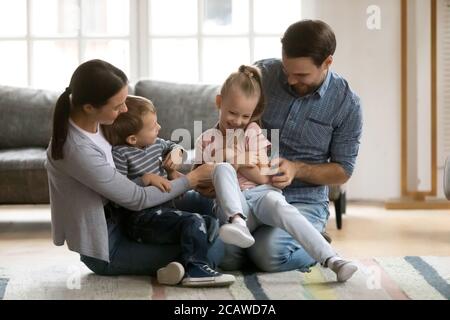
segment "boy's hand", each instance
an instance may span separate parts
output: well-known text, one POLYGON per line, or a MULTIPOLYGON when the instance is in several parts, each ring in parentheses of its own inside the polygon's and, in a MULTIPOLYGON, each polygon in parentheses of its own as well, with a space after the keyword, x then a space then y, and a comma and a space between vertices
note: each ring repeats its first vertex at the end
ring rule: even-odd
POLYGON ((174 171, 178 170, 183 162, 183 153, 184 151, 180 148, 176 148, 169 153, 164 160, 162 164, 163 168, 167 171, 174 171))
POLYGON ((145 185, 151 185, 156 187, 162 191, 163 192, 170 192, 171 190, 171 184, 169 180, 165 179, 165 178, 155 174, 147 173, 142 178, 145 185))

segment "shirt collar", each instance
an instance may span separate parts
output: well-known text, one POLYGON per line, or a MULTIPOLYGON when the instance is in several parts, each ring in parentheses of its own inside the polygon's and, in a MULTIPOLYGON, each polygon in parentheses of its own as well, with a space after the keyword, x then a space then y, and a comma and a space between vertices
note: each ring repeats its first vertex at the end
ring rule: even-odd
POLYGON ((331 71, 332 70, 328 69, 327 74, 325 78, 325 79, 322 84, 315 92, 319 94, 320 97, 323 97, 330 83, 331 75, 331 71))

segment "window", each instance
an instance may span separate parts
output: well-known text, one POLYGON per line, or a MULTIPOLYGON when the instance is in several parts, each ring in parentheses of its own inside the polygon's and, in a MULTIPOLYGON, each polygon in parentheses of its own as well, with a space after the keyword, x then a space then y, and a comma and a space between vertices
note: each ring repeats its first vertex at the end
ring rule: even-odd
POLYGON ((0 0, 0 48, 1 52, 0 67, 0 84, 58 89, 63 88, 69 84, 71 74, 78 64, 94 57, 104 59, 118 66, 129 74, 130 70, 130 0, 0 0))
POLYGON ((228 74, 236 70, 242 64, 250 64, 259 59, 281 56, 281 35, 290 24, 301 19, 301 0, 150 0, 148 8, 149 24, 149 67, 146 76, 161 80, 217 83, 221 83, 228 74))
POLYGON ((0 84, 55 89, 61 89, 68 85, 72 72, 81 62, 94 58, 104 59, 124 70, 132 81, 144 78, 183 82, 199 82, 220 83, 231 72, 237 69, 240 64, 249 64, 261 58, 280 57, 280 37, 288 25, 301 18, 301 0, 0 0, 0 84))

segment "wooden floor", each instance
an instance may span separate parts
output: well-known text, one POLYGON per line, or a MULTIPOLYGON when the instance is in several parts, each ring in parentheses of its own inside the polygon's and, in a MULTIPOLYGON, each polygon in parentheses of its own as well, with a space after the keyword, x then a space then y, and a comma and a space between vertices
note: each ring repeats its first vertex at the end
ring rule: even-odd
MULTIPOLYGON (((332 245, 342 256, 356 258, 416 255, 425 256, 450 256, 450 210, 387 210, 381 205, 350 203, 343 218, 343 229, 337 231, 334 218, 334 209, 331 205, 331 217, 329 221, 327 230, 333 239, 332 245)), ((49 205, 37 205, 35 206, 0 206, 0 268, 25 263, 30 264, 34 261, 44 259, 49 262, 68 258, 73 259, 77 255, 63 247, 55 247, 51 242, 50 214, 49 205)))

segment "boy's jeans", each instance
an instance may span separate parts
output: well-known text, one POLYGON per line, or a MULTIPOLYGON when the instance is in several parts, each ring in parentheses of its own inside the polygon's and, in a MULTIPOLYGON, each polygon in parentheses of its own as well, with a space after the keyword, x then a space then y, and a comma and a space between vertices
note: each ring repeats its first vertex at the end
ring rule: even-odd
MULTIPOLYGON (((110 262, 105 261, 90 257, 81 255, 81 259, 87 267, 97 274, 104 275, 156 275, 156 271, 160 268, 165 266, 172 261, 179 261, 181 257, 181 248, 179 244, 154 244, 140 243, 130 239, 119 226, 118 215, 112 215, 107 219, 109 240, 110 262)), ((189 191, 184 195, 182 200, 178 203, 180 210, 198 212, 202 214, 211 214, 212 200, 203 197, 193 191, 189 191), (185 210, 180 208, 184 206, 185 210)), ((216 268, 223 258, 224 254, 224 243, 219 239, 215 239, 208 249, 207 256, 207 262, 212 268, 216 268)), ((105 211, 110 209, 106 205, 105 211)))

